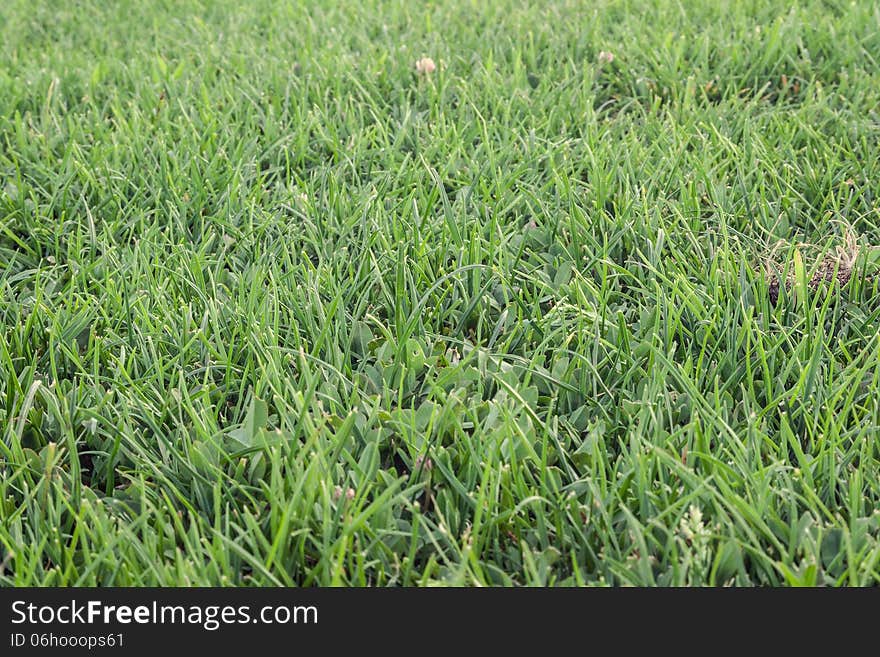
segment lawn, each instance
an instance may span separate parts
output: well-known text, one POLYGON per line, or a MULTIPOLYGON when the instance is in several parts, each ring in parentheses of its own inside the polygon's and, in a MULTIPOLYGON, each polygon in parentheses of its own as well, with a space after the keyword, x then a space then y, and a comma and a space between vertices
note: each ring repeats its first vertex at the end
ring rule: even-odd
POLYGON ((357 0, 132 2, 5 0, 0 7, 0 585, 880 585, 880 16, 875 2, 757 0, 726 3, 693 0, 432 2, 357 0))

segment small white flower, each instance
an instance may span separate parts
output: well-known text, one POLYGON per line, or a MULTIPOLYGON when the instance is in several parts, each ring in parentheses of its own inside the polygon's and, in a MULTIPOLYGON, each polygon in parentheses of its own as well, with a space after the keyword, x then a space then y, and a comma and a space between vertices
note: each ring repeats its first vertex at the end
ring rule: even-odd
POLYGON ((345 499, 350 501, 354 498, 356 493, 354 489, 350 487, 344 490, 341 486, 336 486, 333 493, 333 497, 334 501, 339 501, 344 495, 345 499))
POLYGON ((613 62, 615 58, 614 54, 609 51, 603 51, 598 54, 598 60, 600 64, 609 64, 613 62))
POLYGON ((433 59, 429 57, 423 57, 417 61, 415 65, 417 73, 424 75, 428 75, 432 73, 436 70, 436 65, 433 59))

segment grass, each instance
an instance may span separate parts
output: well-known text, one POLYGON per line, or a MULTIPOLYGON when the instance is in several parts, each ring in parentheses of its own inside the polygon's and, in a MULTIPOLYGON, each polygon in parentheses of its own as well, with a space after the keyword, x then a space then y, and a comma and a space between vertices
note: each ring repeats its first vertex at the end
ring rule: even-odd
POLYGON ((880 235, 880 12, 873 2, 755 0, 730 4, 688 0, 416 3, 402 0, 112 3, 8 0, 0 15, 0 585, 877 585, 880 581, 880 308, 877 271, 880 235), (822 262, 851 242, 859 247, 848 283, 808 284, 822 262), (770 259, 791 284, 769 300, 770 259), (427 55, 438 69, 418 74, 414 62, 427 55))

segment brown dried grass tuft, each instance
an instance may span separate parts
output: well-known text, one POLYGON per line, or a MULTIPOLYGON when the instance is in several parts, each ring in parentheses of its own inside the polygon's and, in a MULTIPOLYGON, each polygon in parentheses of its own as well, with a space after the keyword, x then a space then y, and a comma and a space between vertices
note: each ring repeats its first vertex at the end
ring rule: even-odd
MULTIPOLYGON (((808 272, 813 272, 808 283, 809 290, 816 292, 825 284, 837 281, 840 289, 849 283, 853 275, 856 263, 861 252, 861 248, 854 232, 847 229, 844 239, 844 243, 836 248, 834 253, 815 257, 813 267, 807 269, 808 272)), ((779 273, 785 271, 785 265, 779 262, 777 254, 787 244, 780 240, 772 250, 764 262, 768 282, 768 292, 771 304, 775 306, 779 299, 780 287, 784 284, 780 281, 779 273)), ((784 283, 785 289, 789 291, 795 282, 794 267, 789 267, 784 283)), ((797 245, 796 249, 808 255, 817 251, 816 246, 802 243, 797 245)))

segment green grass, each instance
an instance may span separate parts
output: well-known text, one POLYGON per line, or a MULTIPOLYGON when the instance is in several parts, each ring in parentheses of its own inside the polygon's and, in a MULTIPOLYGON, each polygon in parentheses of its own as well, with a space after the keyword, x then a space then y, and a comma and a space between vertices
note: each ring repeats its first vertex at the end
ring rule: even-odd
POLYGON ((880 13, 875 2, 757 0, 731 3, 690 0, 417 3, 394 0, 271 2, 86 2, 7 0, 0 5, 0 584, 5 585, 787 585, 877 585, 880 581, 880 307, 877 270, 880 216, 880 13), (806 281, 850 235, 861 247, 851 282, 811 291, 806 281), (792 283, 774 306, 767 296, 771 260, 792 283), (427 55, 439 64, 431 75, 417 75, 414 62, 427 55))

